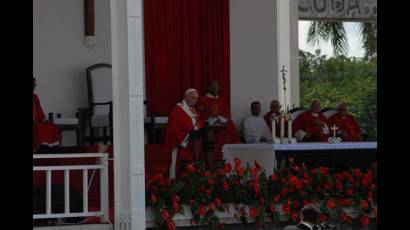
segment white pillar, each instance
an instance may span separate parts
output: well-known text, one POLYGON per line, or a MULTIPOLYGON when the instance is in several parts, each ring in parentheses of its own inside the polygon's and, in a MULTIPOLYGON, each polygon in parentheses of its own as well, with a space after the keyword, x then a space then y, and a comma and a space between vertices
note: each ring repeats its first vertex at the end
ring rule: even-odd
POLYGON ((292 76, 292 70, 290 65, 291 61, 290 48, 290 0, 276 0, 276 19, 277 31, 276 35, 277 51, 277 59, 278 77, 279 75, 278 84, 278 98, 284 109, 285 109, 285 99, 288 107, 290 104, 290 96, 292 90, 290 86, 290 76, 292 76), (286 74, 286 95, 284 89, 282 78, 282 74, 281 72, 283 65, 287 71, 286 74))
POLYGON ((144 160, 143 87, 144 70, 143 51, 143 35, 142 0, 111 0, 111 20, 112 54, 113 94, 114 155, 114 176, 115 198, 115 209, 116 229, 145 229, 145 193, 144 160))
POLYGON ((291 88, 290 95, 290 106, 300 107, 300 92, 299 83, 300 79, 299 74, 299 47, 298 24, 298 16, 299 12, 298 7, 298 0, 290 0, 290 13, 289 17, 290 23, 290 62, 290 90, 291 88))

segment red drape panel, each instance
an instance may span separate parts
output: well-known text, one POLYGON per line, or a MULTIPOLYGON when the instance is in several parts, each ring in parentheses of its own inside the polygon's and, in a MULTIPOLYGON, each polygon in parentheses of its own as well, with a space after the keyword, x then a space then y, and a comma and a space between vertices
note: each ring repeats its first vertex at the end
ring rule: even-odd
POLYGON ((224 98, 226 106, 230 110, 230 87, 229 36, 229 0, 152 0, 144 2, 144 31, 145 53, 145 76, 147 107, 148 114, 155 113, 167 116, 175 104, 181 100, 185 90, 192 87, 199 91, 200 96, 206 94, 209 83, 213 80, 217 80, 220 85, 220 96, 224 98))

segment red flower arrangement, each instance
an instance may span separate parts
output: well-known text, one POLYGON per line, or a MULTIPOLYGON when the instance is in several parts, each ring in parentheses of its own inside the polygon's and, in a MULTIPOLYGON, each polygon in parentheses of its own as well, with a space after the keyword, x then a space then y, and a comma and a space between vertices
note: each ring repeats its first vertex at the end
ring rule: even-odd
POLYGON ((170 181, 161 175, 155 175, 146 179, 146 206, 152 208, 157 214, 157 224, 171 230, 175 229, 175 223, 172 219, 177 213, 184 214, 184 205, 189 207, 193 216, 192 223, 204 224, 213 227, 222 227, 216 212, 226 212, 228 203, 236 207, 238 218, 246 224, 248 217, 253 218, 258 225, 264 225, 266 216, 276 223, 280 222, 280 216, 284 216, 290 221, 295 223, 298 219, 298 214, 301 208, 308 203, 313 203, 319 206, 321 210, 320 221, 334 220, 344 224, 351 224, 355 218, 363 226, 368 226, 371 222, 371 217, 377 217, 377 209, 375 201, 377 200, 377 174, 374 170, 378 170, 375 166, 363 172, 359 169, 352 168, 341 172, 332 173, 328 167, 321 167, 309 169, 302 165, 297 165, 292 158, 288 167, 282 167, 276 173, 267 177, 262 167, 255 161, 255 167, 248 166, 244 168, 241 167, 241 160, 236 158, 234 168, 228 163, 215 172, 199 172, 192 164, 188 164, 183 177, 170 181), (359 210, 355 214, 345 210, 359 210), (245 206, 250 207, 246 213, 245 206))

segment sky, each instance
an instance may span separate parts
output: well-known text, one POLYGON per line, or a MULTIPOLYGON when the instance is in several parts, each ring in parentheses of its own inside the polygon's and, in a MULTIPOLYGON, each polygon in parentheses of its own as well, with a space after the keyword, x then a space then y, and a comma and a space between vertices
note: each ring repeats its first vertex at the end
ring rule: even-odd
MULTIPOLYGON (((355 22, 345 22, 344 24, 348 40, 349 49, 347 55, 349 57, 364 57, 364 51, 361 45, 359 29, 359 23, 355 22)), ((299 49, 310 52, 314 54, 316 49, 321 49, 321 54, 329 56, 333 56, 333 50, 331 46, 330 42, 325 43, 322 41, 318 46, 317 44, 313 46, 307 44, 307 35, 308 29, 310 22, 308 21, 299 21, 299 49)))

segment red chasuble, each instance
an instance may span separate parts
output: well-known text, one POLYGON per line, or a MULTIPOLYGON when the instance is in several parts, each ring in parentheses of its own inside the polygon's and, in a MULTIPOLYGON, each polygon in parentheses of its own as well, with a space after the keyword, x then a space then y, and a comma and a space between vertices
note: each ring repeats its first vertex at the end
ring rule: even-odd
POLYGON ((361 139, 361 131, 359 126, 356 120, 351 114, 347 114, 347 115, 343 117, 339 115, 337 113, 335 114, 329 118, 328 123, 331 127, 335 124, 338 128, 338 130, 341 130, 347 133, 347 138, 342 140, 345 141, 360 141, 361 139))
MULTIPOLYGON (((272 132, 272 123, 271 118, 272 120, 272 113, 274 112, 269 111, 264 115, 264 119, 271 132, 272 132)), ((276 122, 275 129, 276 137, 280 138, 280 119, 279 121, 280 114, 278 113, 277 112, 276 117, 277 121, 276 122)), ((284 125, 284 133, 285 137, 288 137, 288 122, 289 121, 285 120, 284 125)))
POLYGON ((306 111, 298 116, 295 120, 292 128, 292 132, 295 134, 299 129, 307 133, 306 134, 312 137, 313 136, 317 137, 320 142, 327 142, 328 140, 329 135, 323 132, 323 130, 322 125, 316 125, 314 124, 314 120, 319 120, 325 122, 329 129, 329 126, 326 117, 321 113, 319 113, 317 117, 313 116, 314 115, 310 111, 306 111))
POLYGON ((58 127, 54 123, 50 122, 44 122, 46 117, 41 107, 39 99, 37 95, 33 93, 33 152, 37 150, 41 145, 47 145, 51 146, 60 144, 61 138, 60 132, 58 127))
POLYGON ((199 130, 205 124, 199 119, 199 115, 195 109, 191 108, 191 110, 193 117, 186 112, 183 108, 185 106, 181 103, 178 103, 172 110, 169 116, 165 136, 165 156, 168 163, 167 169, 169 169, 169 165, 171 165, 172 157, 172 151, 177 147, 176 171, 176 177, 180 176, 181 170, 181 161, 191 161, 195 160, 192 141, 188 142, 187 146, 183 147, 181 144, 187 136, 194 128, 194 123, 196 123, 199 130))
POLYGON ((230 114, 229 110, 227 110, 225 105, 223 101, 220 97, 215 97, 211 94, 207 94, 206 96, 200 98, 198 102, 198 109, 200 113, 201 120, 206 121, 210 116, 214 117, 221 116, 228 120, 227 123, 227 127, 223 130, 215 134, 215 153, 216 151, 215 160, 222 160, 222 149, 223 145, 227 144, 231 144, 240 143, 240 139, 234 124, 230 118, 230 114))

